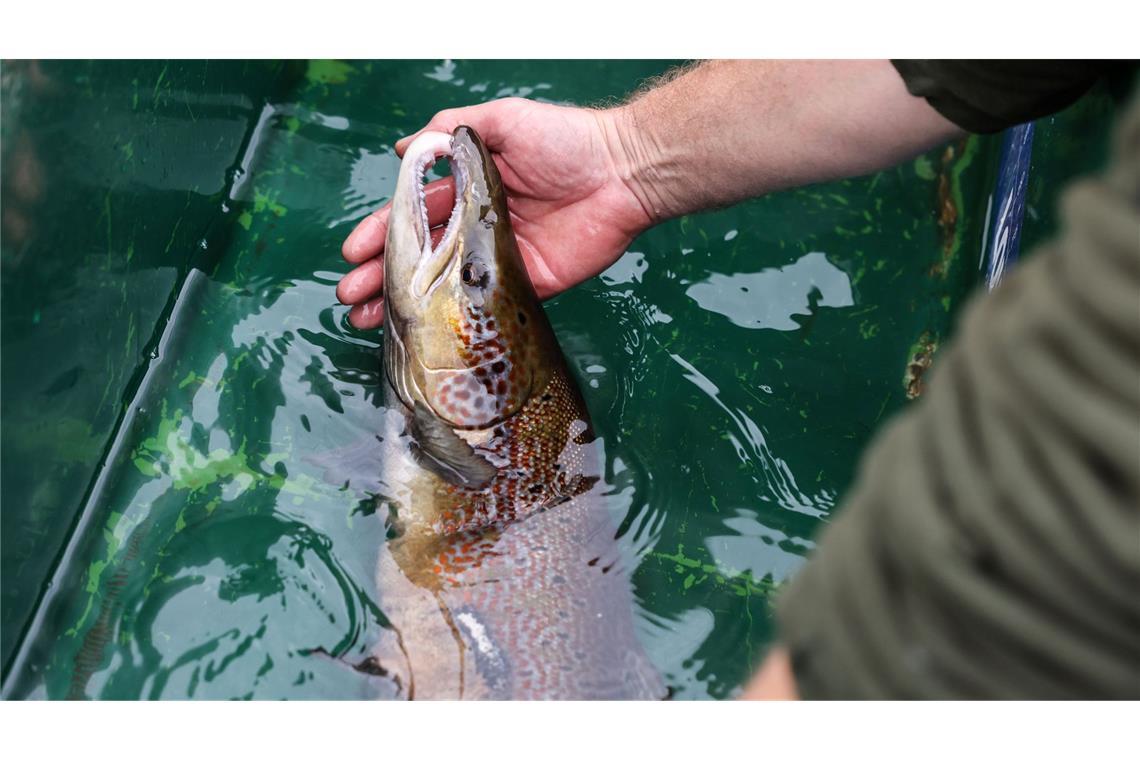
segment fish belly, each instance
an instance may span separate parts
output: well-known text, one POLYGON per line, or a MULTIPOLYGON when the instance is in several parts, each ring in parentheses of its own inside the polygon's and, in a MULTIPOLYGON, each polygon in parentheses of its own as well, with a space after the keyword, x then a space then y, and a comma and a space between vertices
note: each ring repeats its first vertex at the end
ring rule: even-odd
POLYGON ((667 690, 636 636, 633 615, 634 600, 628 567, 622 561, 609 516, 599 498, 587 494, 478 538, 461 551, 437 584, 415 583, 407 571, 411 558, 400 556, 405 547, 385 547, 379 569, 380 601, 393 629, 377 658, 399 674, 407 696, 418 699, 661 699, 667 690))

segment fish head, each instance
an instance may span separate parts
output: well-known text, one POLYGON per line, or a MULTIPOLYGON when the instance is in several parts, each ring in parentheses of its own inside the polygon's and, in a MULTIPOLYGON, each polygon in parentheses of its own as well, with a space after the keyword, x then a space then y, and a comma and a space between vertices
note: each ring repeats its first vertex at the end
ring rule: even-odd
POLYGON ((451 134, 427 131, 416 138, 405 153, 391 207, 385 253, 385 362, 389 383, 409 410, 419 402, 452 427, 470 429, 490 427, 517 412, 532 394, 545 388, 554 361, 561 361, 561 354, 520 255, 500 174, 487 148, 473 129, 461 125, 451 134), (423 184, 424 171, 443 155, 449 160, 455 181, 455 205, 441 237, 429 228, 423 184))

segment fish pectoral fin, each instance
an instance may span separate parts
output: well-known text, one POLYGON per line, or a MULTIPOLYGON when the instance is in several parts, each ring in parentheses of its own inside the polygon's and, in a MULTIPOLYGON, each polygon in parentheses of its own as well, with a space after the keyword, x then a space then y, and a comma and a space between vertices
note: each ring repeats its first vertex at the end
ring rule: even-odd
POLYGON ((429 410, 422 402, 416 400, 408 429, 413 443, 412 450, 419 464, 445 480, 456 485, 477 488, 487 484, 497 474, 497 468, 478 453, 450 427, 429 410))
MULTIPOLYGON (((347 668, 367 676, 380 678, 392 685, 388 688, 394 688, 394 692, 382 695, 387 697, 404 695, 406 687, 400 675, 391 671, 383 666, 376 655, 369 655, 355 664, 344 657, 333 655, 324 648, 320 646, 300 652, 307 657, 313 657, 335 663, 340 666, 347 668)), ((410 699, 412 695, 410 691, 405 695, 410 699)))

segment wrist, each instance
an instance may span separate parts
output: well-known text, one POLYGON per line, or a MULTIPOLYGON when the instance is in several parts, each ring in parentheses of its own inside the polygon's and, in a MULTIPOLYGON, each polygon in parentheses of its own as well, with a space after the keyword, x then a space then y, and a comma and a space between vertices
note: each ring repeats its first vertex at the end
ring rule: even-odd
POLYGON ((673 217, 681 215, 684 211, 668 192, 668 164, 663 147, 641 117, 636 101, 612 108, 596 112, 604 144, 609 155, 616 178, 640 207, 644 217, 644 227, 647 228, 673 217))

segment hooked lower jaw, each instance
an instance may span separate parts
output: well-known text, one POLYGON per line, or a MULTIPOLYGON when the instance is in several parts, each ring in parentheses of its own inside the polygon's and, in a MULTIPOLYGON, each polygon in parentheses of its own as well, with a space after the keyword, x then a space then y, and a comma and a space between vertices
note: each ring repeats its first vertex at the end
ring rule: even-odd
POLYGON ((405 153, 404 162, 411 161, 411 172, 407 179, 414 187, 410 188, 412 197, 412 213, 416 215, 415 226, 420 253, 411 282, 412 293, 417 297, 424 297, 440 281, 454 254, 454 240, 458 232, 458 220, 462 213, 467 182, 463 161, 454 159, 453 136, 440 132, 425 132, 416 138, 405 153), (455 181, 455 201, 443 235, 433 248, 430 225, 427 212, 424 179, 427 169, 442 156, 448 157, 455 181))

